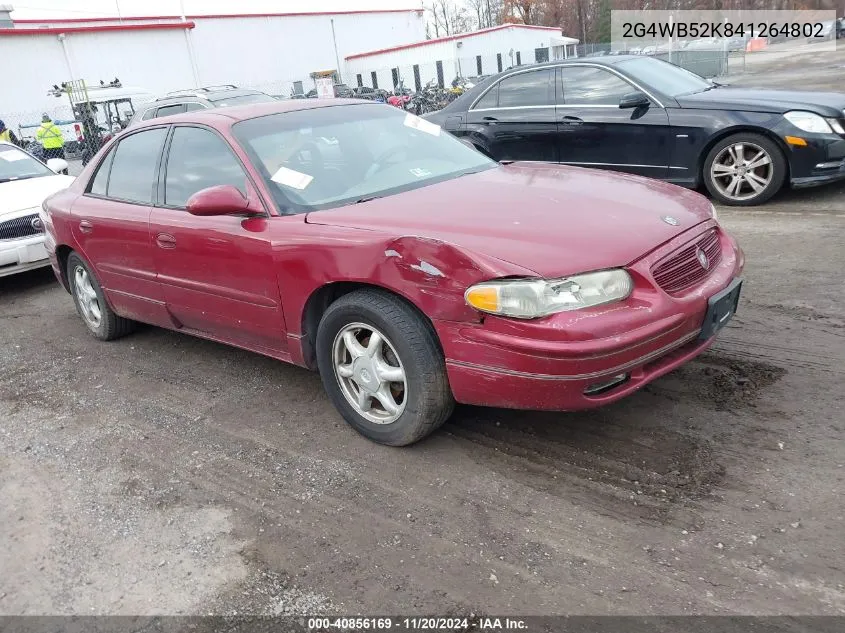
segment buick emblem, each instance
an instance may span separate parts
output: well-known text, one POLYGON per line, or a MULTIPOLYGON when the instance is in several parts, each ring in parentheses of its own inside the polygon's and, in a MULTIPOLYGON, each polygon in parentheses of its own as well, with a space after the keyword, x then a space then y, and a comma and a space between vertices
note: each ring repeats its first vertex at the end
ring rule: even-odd
POLYGON ((704 269, 709 269, 709 260, 707 254, 703 250, 699 248, 696 252, 696 256, 699 262, 704 269))
POLYGON ((663 215, 661 219, 666 223, 672 226, 677 226, 679 225, 679 221, 675 218, 671 216, 667 215, 663 215))
POLYGON ((32 229, 38 232, 42 231, 43 230, 43 226, 41 221, 40 218, 36 217, 31 220, 31 225, 32 229))

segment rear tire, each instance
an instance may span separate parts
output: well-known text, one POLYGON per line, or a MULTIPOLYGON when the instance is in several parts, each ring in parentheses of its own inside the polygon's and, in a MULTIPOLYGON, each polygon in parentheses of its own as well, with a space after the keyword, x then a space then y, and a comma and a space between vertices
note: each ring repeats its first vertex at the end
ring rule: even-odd
POLYGON ((449 386, 444 358, 434 332, 429 323, 402 299, 384 291, 367 289, 352 292, 342 297, 329 306, 322 318, 317 333, 317 361, 323 384, 332 402, 347 422, 361 434, 378 443, 394 446, 407 446, 430 434, 447 420, 454 408, 454 400, 449 386))
POLYGON ((720 140, 709 152, 704 162, 702 175, 704 183, 712 197, 722 204, 733 206, 750 206, 762 204, 767 201, 782 188, 787 174, 787 162, 781 150, 771 139, 756 133, 738 133, 720 140))
POLYGON ((100 286, 89 265, 75 252, 69 255, 67 263, 67 277, 71 293, 78 312, 90 334, 99 340, 107 341, 119 338, 128 334, 136 328, 136 322, 117 315, 110 307, 100 286))

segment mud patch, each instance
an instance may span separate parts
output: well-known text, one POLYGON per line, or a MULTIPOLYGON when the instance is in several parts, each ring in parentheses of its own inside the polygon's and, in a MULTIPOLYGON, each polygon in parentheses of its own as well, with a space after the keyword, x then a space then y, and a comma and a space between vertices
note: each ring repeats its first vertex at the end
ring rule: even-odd
POLYGON ((691 398, 708 405, 718 411, 731 410, 743 407, 756 407, 756 402, 763 391, 778 381, 786 374, 786 370, 775 365, 756 361, 728 357, 710 350, 693 361, 681 367, 660 380, 645 387, 644 392, 654 394, 675 401, 691 398))
POLYGON ((496 470, 500 475, 549 494, 573 500, 573 490, 580 491, 581 502, 609 515, 663 520, 675 506, 687 504, 708 494, 725 476, 725 466, 717 461, 709 441, 662 427, 644 428, 611 423, 610 410, 573 414, 519 412, 461 406, 443 430, 473 444, 467 451, 475 459, 496 470))

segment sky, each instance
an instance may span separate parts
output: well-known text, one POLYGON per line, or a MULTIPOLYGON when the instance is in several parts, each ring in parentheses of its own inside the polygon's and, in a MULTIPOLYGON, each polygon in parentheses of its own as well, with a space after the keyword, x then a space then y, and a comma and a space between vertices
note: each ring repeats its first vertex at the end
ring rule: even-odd
POLYGON ((181 15, 180 4, 184 4, 184 10, 187 15, 230 13, 250 13, 301 12, 421 8, 422 0, 0 0, 0 4, 8 4, 14 7, 13 19, 85 18, 98 17, 115 17, 119 14, 124 16, 165 15, 181 15))

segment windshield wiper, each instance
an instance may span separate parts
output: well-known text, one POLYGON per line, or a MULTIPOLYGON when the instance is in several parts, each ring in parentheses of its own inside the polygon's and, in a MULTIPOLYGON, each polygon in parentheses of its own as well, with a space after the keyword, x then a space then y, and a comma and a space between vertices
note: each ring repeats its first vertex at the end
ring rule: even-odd
POLYGON ((383 196, 375 195, 370 195, 372 196, 368 196, 362 197, 354 201, 354 204, 359 204, 367 202, 381 198, 383 196))

